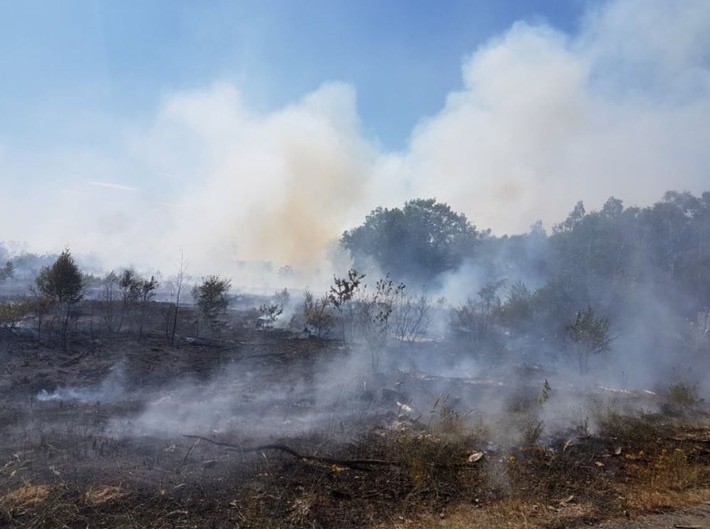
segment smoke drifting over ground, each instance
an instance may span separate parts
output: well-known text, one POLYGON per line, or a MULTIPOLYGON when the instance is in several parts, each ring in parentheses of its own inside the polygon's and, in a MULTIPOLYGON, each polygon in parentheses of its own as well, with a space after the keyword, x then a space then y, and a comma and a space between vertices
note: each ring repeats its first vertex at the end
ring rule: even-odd
POLYGON ((606 384, 579 377, 563 367, 554 371, 535 371, 502 369, 499 373, 471 359, 459 359, 454 362, 444 354, 437 358, 425 347, 419 356, 413 348, 373 351, 366 347, 351 347, 347 353, 331 351, 328 356, 316 359, 315 364, 291 361, 286 370, 270 355, 235 360, 207 378, 180 377, 159 388, 139 387, 127 377, 121 364, 113 367, 105 378, 94 386, 66 386, 50 391, 42 390, 34 396, 39 403, 59 403, 71 409, 79 404, 109 407, 103 409, 135 409, 111 418, 106 425, 104 433, 121 437, 147 436, 170 439, 189 434, 212 435, 236 435, 242 440, 324 435, 333 440, 351 440, 375 425, 394 429, 437 424, 451 412, 467 427, 486 427, 496 446, 507 447, 517 444, 527 423, 518 425, 512 417, 525 417, 545 422, 545 435, 553 439, 575 428, 594 430, 596 417, 612 407, 627 413, 656 412, 661 402, 652 391, 628 390, 612 383, 606 384), (553 390, 540 401, 544 385, 549 378, 553 390), (379 369, 373 373, 371 355, 378 355, 379 369))
POLYGON ((90 404, 97 403, 110 403, 123 400, 126 396, 126 387, 125 374, 121 364, 117 364, 111 368, 109 375, 96 387, 81 388, 77 387, 59 387, 52 391, 42 390, 36 395, 36 399, 41 402, 64 401, 72 402, 73 401, 90 404))
MULTIPOLYGON (((173 436, 189 433, 214 432, 239 432, 260 438, 283 435, 300 435, 331 430, 336 423, 352 432, 353 422, 368 417, 381 410, 378 403, 362 398, 370 378, 362 354, 331 360, 321 359, 313 377, 309 366, 296 363, 288 367, 289 374, 280 373, 278 382, 273 380, 279 365, 264 365, 263 359, 255 358, 234 362, 207 380, 179 380, 155 394, 132 396, 146 400, 145 409, 137 416, 126 420, 118 419, 109 427, 118 434, 173 436)), ((389 410, 398 411, 394 403, 389 403, 389 410)))
POLYGON ((525 231, 533 221, 556 222, 581 198, 596 208, 611 194, 631 204, 648 205, 670 187, 700 192, 706 178, 709 155, 710 77, 706 51, 710 46, 710 7, 701 0, 679 4, 657 1, 622 0, 591 8, 578 35, 571 37, 544 25, 519 23, 463 60, 463 88, 450 93, 440 113, 421 120, 404 152, 386 152, 359 127, 355 88, 341 83, 326 84, 289 106, 267 113, 252 110, 233 83, 216 83, 206 88, 167 95, 149 123, 109 123, 111 145, 47 152, 38 156, 7 144, 0 148, 0 169, 5 179, 0 221, 13 228, 8 238, 28 240, 36 250, 57 250, 67 243, 78 253, 97 253, 108 268, 133 263, 165 269, 175 268, 179 246, 183 248, 194 273, 232 273, 235 260, 271 261, 306 268, 324 268, 332 241, 376 206, 392 206, 414 197, 433 196, 465 214, 481 228, 491 227, 496 233, 525 231), (49 175, 31 190, 22 186, 30 175, 49 175), (27 217, 27 211, 41 212, 51 223, 27 217))

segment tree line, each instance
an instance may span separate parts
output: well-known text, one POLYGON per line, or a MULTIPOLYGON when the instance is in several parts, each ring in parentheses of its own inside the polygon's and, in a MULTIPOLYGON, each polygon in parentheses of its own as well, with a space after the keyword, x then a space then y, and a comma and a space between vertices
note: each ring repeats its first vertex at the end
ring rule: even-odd
MULTIPOLYGON (((89 322, 88 330, 92 338, 100 336, 112 336, 133 332, 139 342, 143 339, 145 327, 149 319, 149 311, 160 284, 157 277, 143 278, 130 267, 119 271, 110 271, 102 277, 83 274, 68 247, 49 264, 40 269, 29 288, 29 296, 7 303, 0 303, 0 329, 14 329, 23 318, 30 316, 35 319, 37 340, 40 344, 43 339, 43 331, 51 333, 50 342, 56 342, 56 337, 66 351, 73 332, 78 330, 79 316, 85 316, 89 322), (80 307, 88 287, 98 289, 98 294, 80 307)), ((228 307, 230 280, 212 274, 193 286, 191 292, 198 310, 199 319, 195 320, 195 333, 199 332, 200 321, 210 327, 228 307)), ((182 258, 177 276, 168 285, 172 302, 165 304, 164 329, 166 340, 173 345, 175 341, 182 292, 190 278, 186 274, 182 258)), ((12 260, 4 269, 11 270, 2 280, 12 279, 12 260)))
MULTIPOLYGON (((298 320, 318 336, 338 336, 346 342, 356 334, 374 346, 382 346, 386 337, 421 338, 435 310, 441 311, 445 302, 433 303, 426 293, 435 293, 446 281, 467 297, 466 301, 448 305, 450 338, 459 341, 463 350, 480 359, 501 359, 535 350, 535 354, 569 352, 581 371, 588 370, 590 359, 611 349, 615 338, 632 326, 640 314, 650 314, 650 306, 663 306, 662 314, 648 320, 647 341, 657 346, 694 348, 706 343, 710 328, 710 193, 667 192, 658 203, 643 208, 625 207, 622 201, 611 196, 599 211, 587 211, 582 201, 577 203, 566 218, 547 232, 538 221, 526 234, 496 237, 488 230, 479 230, 466 216, 433 199, 408 200, 402 208, 376 208, 365 218, 363 224, 343 233, 339 243, 352 257, 353 269, 335 277, 331 289, 319 297, 306 290, 298 320), (368 288, 365 278, 373 279, 368 288)), ((0 327, 13 326, 24 313, 36 316, 38 337, 45 323, 60 336, 65 347, 89 279, 101 292, 91 309, 109 335, 132 329, 141 340, 147 309, 159 286, 158 278, 142 278, 131 269, 112 271, 99 279, 83 275, 68 249, 37 271, 31 298, 23 303, 1 304, 0 327)), ((195 335, 214 329, 228 307, 231 281, 213 274, 194 285, 191 292, 196 305, 195 335)), ((183 290, 189 281, 181 259, 180 271, 169 285, 171 300, 163 317, 167 342, 174 343, 183 290)), ((263 328, 270 328, 292 302, 285 289, 257 308, 263 328)), ((10 260, 3 253, 0 281, 8 281, 28 260, 27 256, 10 260)))
POLYGON ((582 372, 588 369, 590 357, 610 350, 614 339, 645 317, 647 342, 658 349, 689 350, 696 354, 710 335, 710 192, 696 196, 687 192, 668 191, 655 205, 625 208, 622 201, 611 196, 599 211, 587 211, 583 202, 578 202, 567 217, 548 233, 538 221, 526 234, 497 237, 486 231, 479 231, 466 217, 434 199, 408 201, 403 208, 374 209, 361 225, 342 234, 341 245, 350 253, 359 270, 369 273, 387 273, 412 285, 425 285, 434 292, 446 282, 467 294, 468 300, 453 307, 450 326, 466 350, 479 357, 500 358, 515 351, 570 352, 582 372))

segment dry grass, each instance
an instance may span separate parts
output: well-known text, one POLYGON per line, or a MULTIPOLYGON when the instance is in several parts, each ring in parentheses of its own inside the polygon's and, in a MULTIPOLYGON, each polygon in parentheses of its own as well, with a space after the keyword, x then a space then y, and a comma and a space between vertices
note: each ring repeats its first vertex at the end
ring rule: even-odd
POLYGON ((60 527, 63 520, 90 524, 95 516, 109 516, 115 527, 146 526, 188 526, 200 519, 196 513, 220 509, 222 522, 215 527, 271 528, 298 527, 345 527, 473 529, 492 527, 547 529, 582 526, 605 519, 679 508, 710 499, 710 466, 703 450, 706 430, 696 430, 697 437, 683 436, 681 441, 666 441, 658 447, 658 439, 639 450, 616 452, 614 447, 625 442, 622 438, 607 442, 595 437, 559 447, 530 446, 510 453, 488 453, 474 467, 462 468, 457 465, 482 442, 466 436, 455 439, 430 433, 401 433, 377 446, 378 457, 398 458, 402 466, 367 471, 275 458, 256 467, 251 484, 233 490, 233 499, 220 500, 210 492, 195 490, 191 499, 177 487, 164 495, 139 493, 122 485, 94 484, 22 485, 0 497, 0 506, 7 522, 16 527, 60 527))
MULTIPOLYGON (((710 499, 710 460, 707 447, 710 430, 697 422, 695 428, 663 423, 656 417, 622 419, 614 416, 603 436, 582 438, 557 444, 525 446, 503 451, 486 451, 486 442, 480 431, 467 430, 456 421, 443 429, 438 421, 422 432, 409 430, 372 434, 356 445, 333 445, 336 454, 345 457, 371 457, 395 462, 390 466, 361 469, 297 460, 276 453, 237 463, 243 483, 227 492, 215 483, 206 489, 182 475, 181 486, 139 490, 130 480, 117 485, 95 482, 74 482, 56 474, 52 485, 15 484, 0 500, 4 520, 14 527, 60 527, 69 520, 69 526, 87 526, 100 519, 110 519, 114 527, 189 527, 208 515, 216 527, 266 528, 305 527, 345 527, 473 529, 491 527, 556 529, 584 526, 598 521, 684 507, 710 499), (471 453, 481 449, 485 455, 468 465, 471 453)), ((195 480, 206 475, 201 461, 195 461, 195 480)), ((210 462, 217 453, 208 453, 210 462)))
POLYGON ((20 487, 0 497, 0 507, 5 510, 24 509, 30 507, 34 507, 46 501, 52 491, 52 487, 48 485, 31 485, 27 484, 20 487))
MULTIPOLYGON (((491 527, 526 528, 558 528, 576 526, 605 519, 685 507, 704 500, 708 495, 703 487, 710 485, 710 467, 705 446, 710 431, 661 416, 626 416, 610 413, 602 424, 602 436, 584 438, 551 447, 538 445, 540 435, 532 436, 525 445, 508 453, 486 456, 485 470, 470 487, 468 501, 453 500, 439 512, 430 505, 407 518, 405 513, 392 523, 378 527, 401 528, 405 527, 458 529, 491 527)), ((405 467, 414 486, 424 489, 443 478, 432 473, 430 463, 455 454, 450 435, 445 440, 431 434, 398 439, 399 447, 408 463, 405 467)))
POLYGON ((634 513, 653 512, 663 509, 679 508, 706 500, 710 495, 710 469, 708 465, 691 461, 691 452, 694 448, 662 448, 650 453, 642 451, 628 454, 624 457, 627 480, 622 488, 627 508, 634 513))
POLYGON ((697 384, 692 384, 684 382, 679 382, 669 386, 667 398, 669 410, 679 413, 686 413, 691 411, 703 401, 700 397, 697 384))
POLYGON ((422 529, 486 529, 491 528, 526 529, 560 527, 567 527, 590 519, 592 508, 586 504, 578 504, 570 502, 553 505, 544 505, 537 503, 532 503, 512 498, 508 498, 483 507, 467 504, 453 506, 438 514, 426 514, 398 521, 390 525, 381 525, 378 529, 401 529, 411 527, 422 529))
POLYGON ((451 430, 447 429, 447 434, 430 433, 418 434, 406 433, 398 436, 389 449, 391 453, 388 457, 400 461, 403 475, 407 477, 413 493, 425 492, 430 498, 447 497, 477 496, 488 492, 488 482, 483 462, 467 464, 484 443, 476 435, 468 434, 452 435, 451 430))
POLYGON ((115 501, 123 498, 128 494, 119 486, 103 485, 91 486, 84 494, 84 497, 88 505, 98 506, 108 502, 115 501))
POLYGON ((626 502, 631 513, 636 514, 663 511, 670 509, 678 509, 697 504, 710 501, 710 489, 706 489, 679 491, 666 491, 655 489, 647 489, 631 488, 627 491, 626 502))

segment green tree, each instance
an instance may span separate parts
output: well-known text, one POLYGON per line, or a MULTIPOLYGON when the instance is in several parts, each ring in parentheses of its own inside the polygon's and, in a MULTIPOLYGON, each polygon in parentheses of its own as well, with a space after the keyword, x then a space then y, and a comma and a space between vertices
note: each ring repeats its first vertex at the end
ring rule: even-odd
POLYGON ((231 280, 215 275, 204 278, 201 284, 194 287, 192 293, 200 314, 209 324, 214 325, 218 316, 227 310, 229 303, 228 293, 231 287, 231 280))
POLYGON ((119 280, 119 284, 121 291, 122 303, 125 305, 138 301, 140 297, 140 289, 142 280, 133 269, 124 269, 119 280))
POLYGON ((65 249, 58 257, 52 265, 42 268, 36 279, 36 292, 38 300, 43 300, 37 305, 40 306, 48 302, 54 307, 56 317, 60 322, 64 349, 68 349, 70 322, 76 313, 71 309, 83 298, 83 277, 69 250, 65 249))
POLYGON ((553 281, 565 283, 575 299, 574 306, 579 307, 594 303, 613 313, 615 307, 620 307, 629 296, 630 291, 638 290, 638 283, 645 273, 642 238, 639 228, 639 210, 635 208, 624 209, 622 201, 610 196, 600 211, 585 212, 583 205, 580 201, 566 221, 555 227, 550 242, 551 249, 549 262, 553 275, 553 281))
POLYGON ((533 298, 533 294, 523 282, 517 280, 511 287, 506 300, 500 307, 498 311, 498 316, 501 324, 512 331, 521 332, 528 330, 534 314, 533 298))
POLYGON ((13 330, 17 325, 30 311, 30 303, 26 301, 20 302, 0 303, 0 330, 3 329, 13 330))
POLYGON ((15 268, 13 262, 9 259, 4 266, 0 268, 0 281, 4 281, 8 279, 11 279, 14 275, 15 268))
POLYGON ((65 249, 59 256, 52 265, 42 268, 36 279, 36 286, 39 293, 55 302, 60 303, 74 304, 79 302, 83 296, 83 286, 82 275, 69 250, 65 249))
POLYGON ((382 271, 415 283, 428 282, 445 272, 458 268, 466 257, 471 256, 479 238, 479 233, 463 214, 454 212, 447 204, 438 202, 434 199, 417 199, 406 202, 402 209, 377 208, 367 216, 364 224, 344 233, 340 242, 350 253, 358 267, 367 266, 369 261, 374 261, 382 271))

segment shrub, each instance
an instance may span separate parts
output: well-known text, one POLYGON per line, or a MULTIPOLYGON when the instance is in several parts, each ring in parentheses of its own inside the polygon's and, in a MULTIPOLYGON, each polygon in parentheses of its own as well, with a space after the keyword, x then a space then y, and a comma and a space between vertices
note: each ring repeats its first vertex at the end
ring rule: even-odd
POLYGON ((193 288, 193 296, 195 299, 199 310, 207 319, 212 319, 220 313, 225 311, 229 304, 228 293, 231 287, 231 280, 223 278, 213 275, 203 279, 203 283, 193 288))

